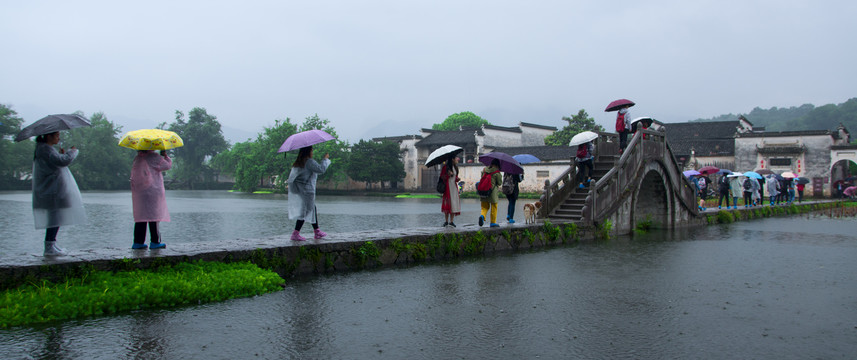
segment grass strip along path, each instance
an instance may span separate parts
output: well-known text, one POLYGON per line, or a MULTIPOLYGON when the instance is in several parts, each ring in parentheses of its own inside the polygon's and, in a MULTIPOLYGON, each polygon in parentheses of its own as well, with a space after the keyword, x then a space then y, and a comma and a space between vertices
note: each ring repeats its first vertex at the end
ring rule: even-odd
POLYGON ((141 309, 151 309, 220 301, 233 298, 252 296, 280 290, 286 281, 275 273, 258 267, 248 262, 229 263, 194 261, 148 270, 141 269, 115 272, 94 270, 81 277, 70 278, 61 283, 54 284, 46 280, 40 283, 26 285, 0 292, 0 328, 76 318, 97 315, 118 313, 141 309))

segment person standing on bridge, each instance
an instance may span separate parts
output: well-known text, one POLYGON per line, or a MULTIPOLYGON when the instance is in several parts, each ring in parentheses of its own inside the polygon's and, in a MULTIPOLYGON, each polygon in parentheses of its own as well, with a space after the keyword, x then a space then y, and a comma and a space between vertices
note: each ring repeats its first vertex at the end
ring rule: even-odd
MULTIPOLYGON (((737 210, 738 198, 746 198, 744 193, 743 182, 741 181, 739 176, 733 176, 729 179, 730 193, 733 198, 733 208, 737 210)), ((751 195, 750 193, 746 195, 751 195)), ((745 204, 747 203, 745 200, 745 204)))
POLYGON ((297 158, 293 164, 288 180, 289 219, 296 219, 296 225, 291 237, 291 241, 303 241, 307 240, 299 234, 305 221, 310 220, 314 231, 314 239, 321 239, 328 235, 319 229, 315 200, 316 184, 318 175, 323 174, 330 164, 329 154, 325 154, 321 164, 312 158, 313 154, 313 146, 300 148, 297 158))
POLYGON ((158 223, 163 221, 170 222, 170 217, 166 203, 164 182, 162 172, 171 169, 172 161, 163 149, 159 155, 151 150, 138 150, 137 154, 132 163, 130 182, 132 197, 133 217, 135 222, 132 249, 145 249, 146 228, 148 227, 150 234, 150 242, 149 249, 158 249, 165 248, 165 244, 161 240, 158 223))
POLYGON ((579 188, 583 188, 589 184, 592 179, 594 155, 594 147, 591 141, 586 143, 578 145, 576 153, 576 158, 578 170, 578 176, 579 188), (588 174, 586 171, 588 168, 588 174))
POLYGON ((617 111, 617 115, 615 127, 618 134, 619 134, 620 146, 620 154, 622 153, 627 145, 628 139, 628 134, 630 131, 630 119, 629 108, 633 105, 626 105, 617 111))

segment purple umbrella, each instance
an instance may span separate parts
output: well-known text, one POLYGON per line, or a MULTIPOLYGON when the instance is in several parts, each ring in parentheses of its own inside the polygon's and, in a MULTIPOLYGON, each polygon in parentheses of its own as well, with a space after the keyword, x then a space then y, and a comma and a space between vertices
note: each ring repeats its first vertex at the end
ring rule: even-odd
POLYGON ((701 173, 695 170, 688 170, 683 172, 684 176, 688 177, 700 175, 701 173))
POLYGON ((499 152, 493 152, 479 156, 479 161, 487 166, 491 164, 494 159, 499 160, 500 164, 500 171, 505 173, 516 174, 523 174, 523 169, 518 161, 511 156, 505 153, 499 152))
POLYGON ((327 133, 321 130, 314 129, 294 134, 288 137, 279 149, 278 153, 294 150, 332 140, 334 140, 334 137, 327 133))
POLYGON ((630 107, 635 105, 635 103, 629 100, 625 99, 619 99, 610 103, 605 110, 605 112, 608 112, 617 111, 624 107, 630 107))

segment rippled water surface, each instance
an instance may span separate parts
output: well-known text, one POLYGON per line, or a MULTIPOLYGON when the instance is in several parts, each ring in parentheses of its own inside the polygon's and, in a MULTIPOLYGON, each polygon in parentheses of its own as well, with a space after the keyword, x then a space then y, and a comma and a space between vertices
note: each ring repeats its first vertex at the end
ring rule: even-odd
MULTIPOLYGON (((527 252, 408 267, 290 279, 284 291, 256 297, 174 309, 143 312, 0 330, 0 358, 114 358, 217 359, 247 358, 404 359, 472 358, 695 359, 852 359, 857 350, 857 223, 854 219, 832 219, 821 217, 778 218, 711 226, 674 233, 655 232, 648 235, 527 252)), ((409 213, 407 205, 389 213, 409 213)))
MULTIPOLYGON (((287 196, 275 194, 246 194, 221 191, 167 191, 167 200, 172 222, 161 222, 161 234, 165 243, 182 243, 265 237, 291 233, 295 222, 287 218, 287 196)), ((328 233, 373 229, 391 229, 399 227, 442 226, 443 216, 440 212, 440 199, 401 199, 385 197, 318 196, 319 226, 328 233)), ((133 221, 130 192, 83 192, 83 199, 89 223, 62 227, 57 238, 60 245, 68 250, 92 249, 101 247, 130 248, 133 241, 133 221)), ((17 254, 22 253, 40 254, 43 250, 44 230, 34 230, 31 192, 0 192, 0 227, 3 235, 0 239, 0 258, 5 253, 17 254)), ((479 199, 462 199, 462 215, 455 223, 475 223, 479 215, 479 199)), ((503 201, 498 220, 505 220, 507 203, 503 201)), ((516 218, 522 219, 523 198, 519 203, 516 218)), ((307 224, 304 228, 308 235, 312 228, 307 224)))

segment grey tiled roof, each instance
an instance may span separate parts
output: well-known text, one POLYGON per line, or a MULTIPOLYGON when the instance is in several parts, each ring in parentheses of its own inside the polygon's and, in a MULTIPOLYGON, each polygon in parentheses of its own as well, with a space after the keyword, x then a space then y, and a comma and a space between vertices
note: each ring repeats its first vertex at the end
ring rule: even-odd
POLYGON ((475 145, 476 141, 475 130, 468 130, 464 131, 434 131, 415 144, 419 147, 443 146, 449 144, 460 146, 469 145, 475 145))
POLYGON ((734 156, 734 138, 740 123, 736 121, 703 122, 669 123, 664 124, 667 140, 676 155, 690 155, 692 148, 697 156, 734 156))

